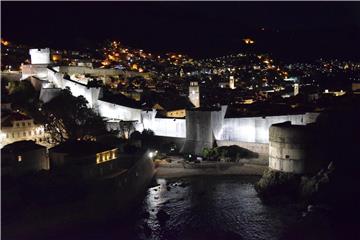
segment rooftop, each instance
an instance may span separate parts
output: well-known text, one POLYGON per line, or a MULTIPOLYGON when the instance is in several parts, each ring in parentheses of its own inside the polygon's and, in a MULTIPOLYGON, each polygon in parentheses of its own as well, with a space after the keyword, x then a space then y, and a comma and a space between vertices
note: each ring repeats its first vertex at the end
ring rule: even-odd
POLYGON ((107 145, 94 141, 85 141, 69 140, 67 141, 49 149, 49 151, 53 152, 62 153, 66 153, 73 156, 81 156, 94 154, 114 149, 115 147, 111 145, 107 145))
POLYGON ((122 94, 114 94, 108 91, 104 91, 103 97, 100 99, 99 100, 119 105, 124 106, 131 108, 141 109, 141 108, 140 104, 136 101, 130 98, 129 98, 122 94))
POLYGON ((12 127, 14 121, 20 121, 31 120, 32 118, 26 115, 19 112, 12 112, 8 114, 7 115, 5 111, 2 111, 2 114, 1 125, 5 127, 12 127))
POLYGON ((39 149, 47 149, 44 146, 36 144, 34 141, 25 140, 23 141, 18 141, 4 146, 1 150, 2 154, 7 153, 14 153, 16 154, 34 150, 39 149))

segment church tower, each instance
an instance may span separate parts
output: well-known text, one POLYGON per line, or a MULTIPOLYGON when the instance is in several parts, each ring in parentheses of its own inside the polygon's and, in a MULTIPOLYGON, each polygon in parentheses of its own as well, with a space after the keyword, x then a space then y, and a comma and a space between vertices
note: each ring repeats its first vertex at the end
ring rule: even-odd
POLYGON ((300 84, 296 83, 294 85, 294 96, 298 95, 299 93, 299 85, 300 84))
POLYGON ((190 82, 189 91, 189 98, 193 105, 197 108, 201 107, 200 106, 200 92, 198 82, 190 82))
POLYGON ((235 89, 235 81, 234 76, 230 76, 229 79, 229 85, 230 89, 235 89))

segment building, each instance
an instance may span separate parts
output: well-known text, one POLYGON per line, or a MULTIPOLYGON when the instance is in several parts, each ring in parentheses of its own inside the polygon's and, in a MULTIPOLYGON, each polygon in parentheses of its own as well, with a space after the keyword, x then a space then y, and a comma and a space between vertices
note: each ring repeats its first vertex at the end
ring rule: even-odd
POLYGON ((2 175, 18 176, 37 171, 49 169, 49 161, 47 155, 46 147, 37 144, 33 141, 19 141, 12 143, 5 146, 1 149, 1 161, 2 175))
POLYGON ((195 108, 199 108, 200 106, 200 92, 198 82, 190 82, 189 91, 189 98, 192 103, 195 107, 195 108))
POLYGON ((115 171, 117 168, 117 164, 118 154, 118 148, 109 145, 105 145, 94 141, 70 141, 70 140, 49 149, 50 167, 52 171, 62 172, 68 175, 86 179, 96 177, 100 177, 115 171))
POLYGON ((154 109, 158 111, 158 116, 172 118, 185 118, 186 116, 186 109, 190 109, 194 107, 194 105, 190 102, 188 98, 184 97, 176 96, 168 96, 166 97, 158 97, 156 101, 154 101, 154 104, 150 105, 151 109, 154 109))
POLYGON ((1 118, 1 126, 0 145, 1 147, 8 144, 19 141, 27 140, 31 140, 37 143, 42 145, 49 146, 50 142, 50 135, 46 134, 42 125, 35 123, 33 119, 19 112, 7 112, 3 111, 1 118))

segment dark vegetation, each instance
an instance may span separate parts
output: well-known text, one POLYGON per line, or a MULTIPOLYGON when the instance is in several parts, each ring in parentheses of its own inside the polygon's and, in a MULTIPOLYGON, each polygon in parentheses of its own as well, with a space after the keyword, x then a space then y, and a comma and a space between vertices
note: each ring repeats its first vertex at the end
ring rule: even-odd
POLYGON ((259 157, 258 153, 253 152, 247 149, 240 147, 236 145, 232 145, 230 146, 226 146, 216 147, 211 149, 205 148, 203 150, 203 157, 208 160, 213 161, 218 161, 222 159, 225 159, 230 161, 233 162, 237 161, 243 158, 257 158, 259 157))

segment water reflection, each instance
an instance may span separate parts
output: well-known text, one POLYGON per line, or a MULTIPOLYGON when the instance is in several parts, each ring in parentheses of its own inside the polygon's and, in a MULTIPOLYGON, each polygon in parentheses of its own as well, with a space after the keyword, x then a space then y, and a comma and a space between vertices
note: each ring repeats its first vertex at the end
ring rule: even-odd
POLYGON ((138 222, 138 224, 146 224, 151 230, 151 235, 141 239, 212 239, 216 238, 237 239, 278 239, 285 226, 295 219, 298 213, 292 207, 287 208, 264 206, 256 195, 253 185, 255 178, 241 178, 196 177, 168 183, 165 179, 158 179, 159 186, 149 189, 148 193, 144 202, 143 210, 150 213, 149 218, 138 222), (161 223, 156 215, 160 210, 165 211, 170 217, 166 223, 161 223))

